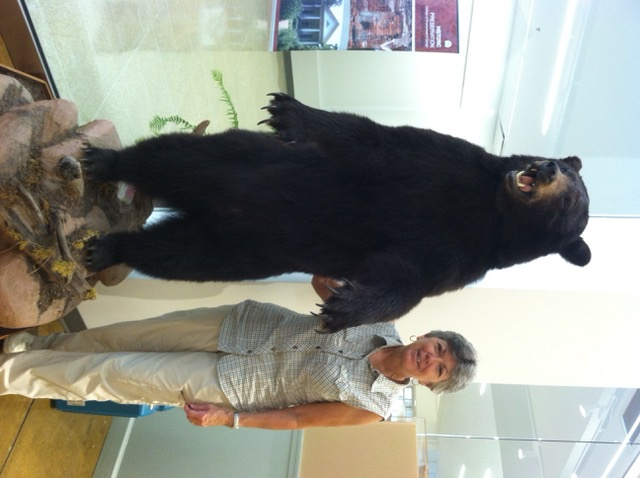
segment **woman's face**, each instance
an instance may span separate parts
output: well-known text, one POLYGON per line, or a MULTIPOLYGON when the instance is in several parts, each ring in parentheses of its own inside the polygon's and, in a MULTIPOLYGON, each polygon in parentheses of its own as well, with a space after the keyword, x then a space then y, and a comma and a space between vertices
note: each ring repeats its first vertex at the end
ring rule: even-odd
POLYGON ((432 337, 427 337, 421 336, 418 340, 405 346, 402 363, 403 367, 408 377, 416 379, 423 385, 428 385, 446 380, 450 378, 452 372, 457 365, 457 361, 451 353, 448 343, 443 339, 432 337))

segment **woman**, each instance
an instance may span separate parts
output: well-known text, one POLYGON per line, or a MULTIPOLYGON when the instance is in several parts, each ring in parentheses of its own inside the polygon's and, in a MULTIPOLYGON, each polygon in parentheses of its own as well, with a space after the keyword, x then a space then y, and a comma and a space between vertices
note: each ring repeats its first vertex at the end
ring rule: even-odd
MULTIPOLYGON (((0 362, 0 394, 19 394, 34 398, 56 398, 68 400, 110 400, 122 403, 159 403, 184 406, 189 421, 197 425, 284 429, 361 424, 380 420, 388 416, 393 398, 412 378, 436 391, 454 391, 466 385, 475 373, 475 350, 465 339, 452 332, 426 334, 409 345, 403 345, 393 325, 388 323, 366 325, 331 334, 317 333, 323 321, 311 315, 303 315, 275 305, 246 301, 237 305, 175 312, 153 319, 120 323, 75 333, 35 337, 25 333, 6 338, 0 362)), ((331 292, 320 278, 314 278, 314 285, 322 294, 331 292)))

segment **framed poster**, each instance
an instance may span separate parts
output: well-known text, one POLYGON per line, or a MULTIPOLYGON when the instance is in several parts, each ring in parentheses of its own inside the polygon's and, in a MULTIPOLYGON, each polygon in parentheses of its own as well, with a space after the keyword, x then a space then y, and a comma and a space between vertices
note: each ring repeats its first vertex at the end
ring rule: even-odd
POLYGON ((459 53, 458 36, 458 17, 457 0, 415 0, 415 51, 429 51, 455 53, 459 53))
POLYGON ((273 23, 272 50, 370 50, 393 51, 422 51, 458 53, 458 0, 273 0, 273 23))

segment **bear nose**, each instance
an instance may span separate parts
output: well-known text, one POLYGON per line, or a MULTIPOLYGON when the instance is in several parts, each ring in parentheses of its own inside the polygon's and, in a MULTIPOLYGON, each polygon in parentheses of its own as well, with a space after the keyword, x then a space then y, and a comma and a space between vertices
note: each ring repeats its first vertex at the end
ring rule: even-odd
POLYGON ((558 170, 558 166, 556 161, 545 160, 535 163, 535 168, 537 169, 536 180, 550 181, 554 178, 558 170))

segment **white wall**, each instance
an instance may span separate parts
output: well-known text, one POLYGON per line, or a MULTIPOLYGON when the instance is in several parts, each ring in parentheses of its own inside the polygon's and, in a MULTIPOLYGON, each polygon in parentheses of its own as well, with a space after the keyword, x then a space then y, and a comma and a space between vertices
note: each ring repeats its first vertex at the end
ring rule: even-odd
MULTIPOLYGON (((297 466, 299 459, 300 432, 288 430, 277 431, 253 429, 230 430, 224 427, 203 428, 194 426, 187 421, 182 410, 176 408, 168 411, 158 412, 148 416, 136 418, 127 441, 116 475, 111 474, 111 467, 104 467, 105 471, 93 478, 139 478, 143 477, 164 478, 172 477, 203 478, 221 477, 230 478, 297 478, 297 466)), ((127 419, 116 417, 118 423, 127 419)))
POLYGON ((386 125, 407 125, 436 129, 440 132, 459 136, 488 148, 492 147, 503 80, 515 5, 514 0, 458 0, 459 54, 441 53, 361 51, 295 51, 291 53, 295 94, 296 98, 310 105, 333 111, 346 111, 363 115, 386 125))

